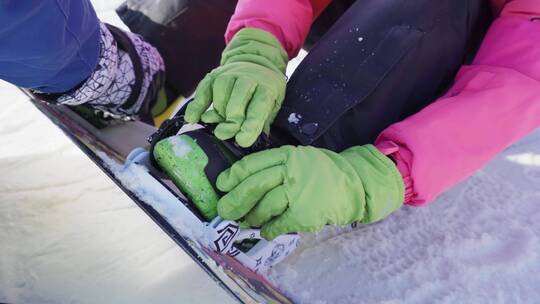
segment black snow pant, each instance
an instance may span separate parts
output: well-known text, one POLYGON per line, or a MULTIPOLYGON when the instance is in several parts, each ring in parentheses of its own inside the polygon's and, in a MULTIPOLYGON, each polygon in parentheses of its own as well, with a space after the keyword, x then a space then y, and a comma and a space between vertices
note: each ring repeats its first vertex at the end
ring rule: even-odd
MULTIPOLYGON (((492 18, 487 0, 334 0, 315 22, 305 45, 309 52, 288 82, 286 98, 273 126, 271 139, 280 144, 297 144, 317 146, 339 151, 351 146, 372 143, 384 128, 419 111, 447 90, 460 66, 472 59, 492 18)), ((134 32, 138 32, 155 45, 165 57, 168 81, 183 95, 190 94, 205 74, 218 65, 221 52, 225 46, 223 36, 227 24, 236 4, 236 0, 180 0, 160 1, 161 8, 149 0, 130 0, 117 10, 121 17, 134 32)))

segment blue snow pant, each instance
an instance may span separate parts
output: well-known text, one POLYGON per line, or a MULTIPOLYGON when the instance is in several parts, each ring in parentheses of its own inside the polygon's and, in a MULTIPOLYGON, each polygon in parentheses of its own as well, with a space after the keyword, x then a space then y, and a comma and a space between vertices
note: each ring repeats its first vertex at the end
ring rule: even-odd
POLYGON ((89 0, 0 0, 0 78, 21 87, 34 89, 46 93, 60 93, 70 90, 88 78, 96 66, 100 49, 99 42, 100 33, 98 19, 89 0))

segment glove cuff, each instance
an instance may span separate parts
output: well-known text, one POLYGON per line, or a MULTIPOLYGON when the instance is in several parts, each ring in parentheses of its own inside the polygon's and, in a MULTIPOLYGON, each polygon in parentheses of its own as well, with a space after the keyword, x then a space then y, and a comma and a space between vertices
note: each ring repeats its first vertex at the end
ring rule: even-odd
POLYGON ((281 45, 277 38, 272 34, 263 30, 254 28, 245 28, 236 33, 236 34, 222 53, 221 65, 238 61, 259 64, 284 74, 288 61, 288 56, 285 50, 281 45))
POLYGON ((363 218, 360 221, 364 223, 370 223, 378 221, 384 218, 396 210, 400 208, 404 201, 405 188, 403 179, 394 162, 389 158, 380 152, 377 148, 372 145, 366 145, 352 147, 340 153, 353 167, 362 181, 365 193, 365 210, 363 218))

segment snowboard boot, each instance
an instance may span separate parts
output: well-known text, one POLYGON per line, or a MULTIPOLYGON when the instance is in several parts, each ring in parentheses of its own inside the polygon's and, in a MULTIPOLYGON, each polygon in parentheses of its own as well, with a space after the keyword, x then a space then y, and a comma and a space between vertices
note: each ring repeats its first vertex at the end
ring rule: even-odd
POLYGON ((205 128, 194 130, 161 139, 154 145, 152 151, 154 160, 159 167, 190 200, 202 217, 209 222, 217 216, 217 204, 219 197, 223 194, 215 187, 217 178, 220 173, 231 166, 234 162, 243 156, 246 152, 227 141, 222 141, 218 139, 205 128))
POLYGON ((219 197, 223 195, 215 186, 219 174, 245 155, 247 151, 230 141, 223 141, 216 138, 208 128, 203 128, 167 137, 157 141, 150 152, 159 169, 168 176, 181 193, 189 198, 189 202, 184 204, 191 207, 203 222, 207 222, 203 235, 206 240, 208 248, 222 255, 227 255, 233 258, 254 272, 265 272, 271 267, 286 258, 298 245, 300 238, 299 234, 289 234, 281 235, 271 241, 264 240, 259 229, 251 227, 242 221, 234 221, 222 219, 217 213, 219 197))
POLYGON ((105 117, 123 120, 140 120, 146 123, 159 126, 182 100, 165 88, 165 68, 162 57, 157 50, 138 35, 123 31, 111 25, 101 23, 100 52, 97 65, 92 74, 82 83, 68 92, 57 94, 47 94, 36 92, 31 92, 40 99, 52 103, 78 107, 80 112, 81 105, 88 106, 103 113, 105 117))

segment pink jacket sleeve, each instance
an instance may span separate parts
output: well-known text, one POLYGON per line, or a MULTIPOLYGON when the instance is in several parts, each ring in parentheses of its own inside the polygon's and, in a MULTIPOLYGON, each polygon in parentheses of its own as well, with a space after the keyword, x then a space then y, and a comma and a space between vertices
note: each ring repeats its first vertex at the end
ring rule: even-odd
POLYGON ((406 184, 406 205, 422 205, 432 201, 435 197, 471 174, 489 161, 498 153, 536 128, 540 126, 540 20, 535 21, 540 15, 540 0, 514 0, 507 4, 499 17, 492 25, 472 65, 462 67, 456 78, 455 83, 448 93, 426 108, 401 122, 392 125, 382 132, 376 142, 376 146, 384 153, 394 158, 406 184))
POLYGON ((239 0, 234 13, 229 23, 225 36, 227 44, 237 32, 244 27, 259 28, 271 33, 279 40, 287 52, 290 58, 295 57, 302 46, 311 25, 316 16, 328 5, 331 0, 239 0))

